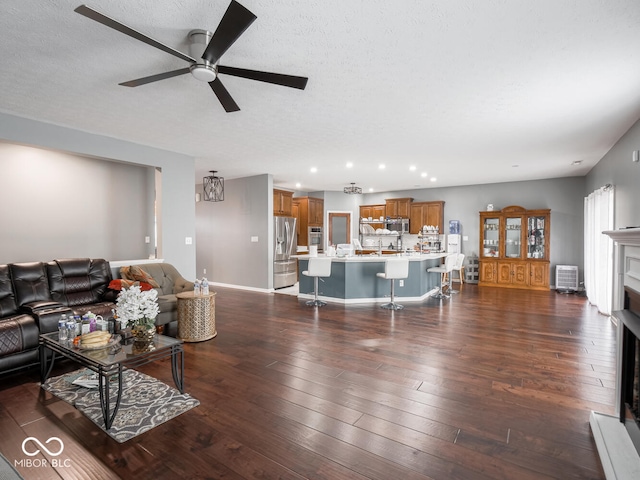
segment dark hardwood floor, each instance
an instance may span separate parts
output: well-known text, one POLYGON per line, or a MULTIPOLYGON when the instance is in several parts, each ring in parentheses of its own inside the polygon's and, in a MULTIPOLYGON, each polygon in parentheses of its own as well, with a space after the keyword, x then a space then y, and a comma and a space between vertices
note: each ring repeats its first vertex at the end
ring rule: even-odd
MULTIPOLYGON (((124 444, 117 444, 69 405, 40 390, 36 371, 0 379, 0 451, 10 460, 23 457, 20 444, 28 436, 58 436, 64 441, 67 466, 56 468, 21 468, 24 478, 98 479, 115 478, 135 479, 216 478, 233 479, 465 479, 604 479, 588 422, 590 410, 613 414, 615 365, 614 326, 578 295, 485 288, 465 284, 450 300, 407 303, 404 311, 390 312, 375 306, 328 305, 320 309, 309 308, 292 296, 217 288, 216 309, 217 338, 206 342, 186 344, 186 391, 201 401, 200 406, 124 444)), ((173 386, 169 361, 146 365, 141 370, 173 386)))

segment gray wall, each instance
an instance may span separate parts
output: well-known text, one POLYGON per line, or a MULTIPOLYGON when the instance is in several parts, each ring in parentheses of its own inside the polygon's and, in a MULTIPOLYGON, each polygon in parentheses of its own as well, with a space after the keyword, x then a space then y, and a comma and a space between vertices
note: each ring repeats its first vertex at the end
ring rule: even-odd
MULTIPOLYGON (((211 202, 201 201, 196 204, 197 260, 197 271, 200 278, 206 267, 208 280, 218 283, 260 289, 273 289, 273 251, 272 247, 273 225, 273 210, 272 177, 268 175, 256 176, 230 180, 225 180, 225 197, 223 202, 211 202), (251 242, 251 236, 258 237, 258 242, 251 242)), ((198 184, 195 189, 202 194, 202 184, 198 184)))
POLYGON ((606 184, 612 184, 615 188, 615 214, 614 225, 615 229, 632 226, 640 226, 640 162, 636 163, 632 162, 632 152, 640 149, 640 121, 638 121, 612 148, 589 173, 586 178, 585 196, 606 184))
MULTIPOLYGON (((11 143, 31 146, 79 156, 159 168, 163 171, 159 188, 163 197, 158 207, 158 216, 161 220, 159 233, 162 238, 162 251, 158 254, 172 264, 187 278, 195 278, 195 244, 186 245, 185 237, 195 238, 195 218, 194 195, 195 162, 192 157, 76 130, 0 113, 0 140, 11 143)), ((121 211, 112 210, 105 200, 96 205, 96 219, 109 219, 99 223, 108 224, 109 232, 131 227, 125 220, 128 210, 140 210, 139 206, 129 204, 121 211)), ((61 246, 69 241, 68 225, 51 224, 52 230, 42 232, 53 245, 61 246)), ((103 232, 107 227, 96 228, 94 224, 87 224, 85 230, 84 242, 98 244, 103 242, 103 232)), ((125 197, 131 193, 131 184, 111 183, 111 196, 125 197)), ((90 193, 93 184, 101 182, 113 182, 112 178, 99 177, 92 179, 92 183, 76 185, 79 192, 90 193)), ((2 204, 2 219, 6 218, 9 208, 14 208, 20 196, 8 204, 2 204)), ((91 256, 102 257, 111 260, 130 260, 130 258, 110 258, 110 252, 96 251, 91 256)), ((61 207, 73 212, 80 209, 75 201, 66 203, 61 207)), ((31 185, 24 185, 24 194, 34 195, 31 185)), ((3 229, 13 233, 11 225, 3 223, 3 229)), ((74 170, 62 173, 75 177, 78 173, 74 170)), ((133 212, 137 219, 149 212, 133 212)), ((37 225, 41 218, 29 223, 29 229, 37 225)), ((3 247, 11 250, 17 246, 15 242, 3 247)), ((42 179, 38 172, 32 172, 32 176, 42 179)), ((34 255, 29 260, 45 260, 34 255)), ((80 256, 74 251, 71 256, 80 256)), ((12 256, 3 252, 3 257, 12 256)))
POLYGON ((58 258, 82 257, 116 259, 141 259, 155 253, 153 240, 148 244, 144 243, 145 236, 154 237, 153 221, 155 188, 153 168, 111 162, 13 144, 0 143, 0 160, 2 167, 3 187, 0 191, 3 228, 0 232, 0 263, 46 261, 58 258))

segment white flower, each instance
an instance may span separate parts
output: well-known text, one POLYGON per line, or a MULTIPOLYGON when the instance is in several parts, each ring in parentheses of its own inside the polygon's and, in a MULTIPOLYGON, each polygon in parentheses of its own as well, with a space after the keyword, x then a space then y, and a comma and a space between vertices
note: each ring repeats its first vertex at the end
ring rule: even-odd
POLYGON ((134 285, 127 289, 123 289, 118 296, 116 303, 116 312, 121 324, 122 328, 130 327, 134 325, 145 325, 152 324, 159 313, 159 307, 157 301, 158 294, 156 290, 141 291, 140 286, 134 285))

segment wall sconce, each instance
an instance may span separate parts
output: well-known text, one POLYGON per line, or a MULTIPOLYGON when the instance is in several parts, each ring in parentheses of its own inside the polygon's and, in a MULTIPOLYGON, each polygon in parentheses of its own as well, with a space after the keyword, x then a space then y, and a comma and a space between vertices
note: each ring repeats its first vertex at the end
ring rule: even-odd
POLYGON ((224 201, 224 178, 216 176, 217 171, 210 171, 212 175, 207 177, 204 177, 203 180, 204 200, 213 202, 224 201))

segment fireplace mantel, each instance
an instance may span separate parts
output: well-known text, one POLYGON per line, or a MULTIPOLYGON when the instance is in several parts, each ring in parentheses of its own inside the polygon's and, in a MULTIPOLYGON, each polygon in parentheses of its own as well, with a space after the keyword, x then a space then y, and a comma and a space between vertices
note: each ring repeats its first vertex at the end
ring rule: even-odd
MULTIPOLYGON (((619 421, 620 408, 616 404, 616 416, 607 415, 594 412, 591 413, 590 424, 607 480, 616 480, 636 479, 640 478, 640 456, 636 450, 624 424, 619 421)), ((615 241, 614 258, 613 298, 614 320, 617 312, 624 308, 624 291, 625 285, 640 292, 640 227, 602 232, 615 241)), ((620 398, 621 373, 622 355, 620 346, 622 342, 622 321, 617 321, 617 328, 616 399, 620 398)))

